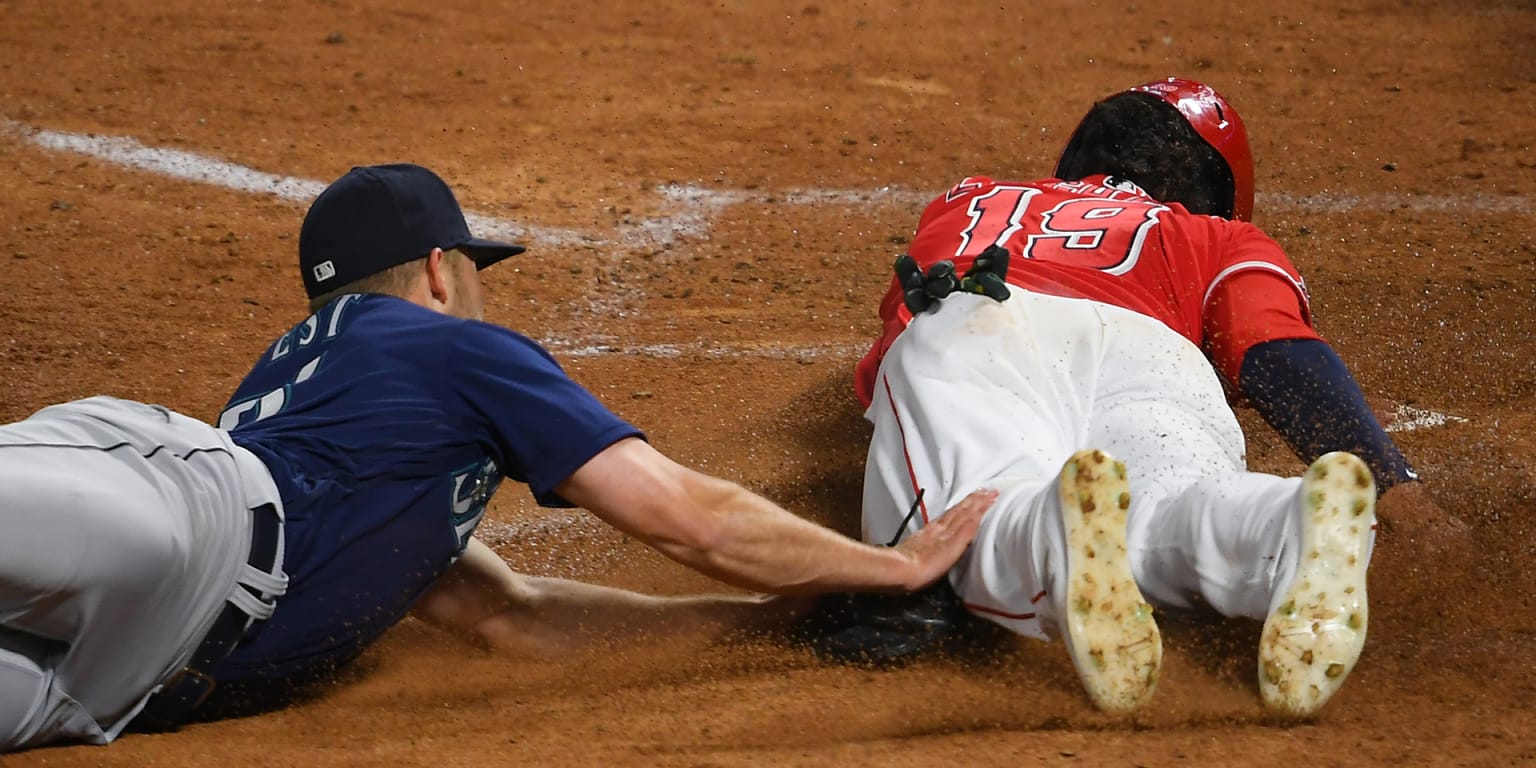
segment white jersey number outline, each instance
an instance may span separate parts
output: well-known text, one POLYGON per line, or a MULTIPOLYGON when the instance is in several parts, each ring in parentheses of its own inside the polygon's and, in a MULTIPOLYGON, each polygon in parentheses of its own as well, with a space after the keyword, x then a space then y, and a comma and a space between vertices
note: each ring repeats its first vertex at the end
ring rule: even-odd
MULTIPOLYGON (((1041 214, 1040 232, 1029 236, 1020 250, 1023 258, 1086 266, 1116 275, 1126 274, 1136 266, 1149 233, 1167 207, 1153 202, 1084 197, 1065 200, 1041 214)), ((1042 190, 1032 187, 1000 185, 970 200, 966 211, 972 222, 960 235, 961 241, 954 256, 973 256, 993 245, 1004 246, 1022 227, 1031 203, 1042 190)))

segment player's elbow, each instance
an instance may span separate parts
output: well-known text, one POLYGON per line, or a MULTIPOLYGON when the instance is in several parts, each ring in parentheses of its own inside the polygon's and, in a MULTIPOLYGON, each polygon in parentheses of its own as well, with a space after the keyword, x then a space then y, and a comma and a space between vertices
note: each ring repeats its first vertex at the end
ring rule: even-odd
POLYGON ((480 619, 471 629, 476 640, 496 651, 520 657, 541 658, 553 658, 567 654, 575 647, 568 635, 552 625, 547 615, 554 606, 550 603, 558 599, 533 580, 520 580, 515 591, 508 593, 493 612, 480 619))
POLYGON ((667 550, 709 550, 716 546, 726 533, 724 516, 732 507, 732 499, 741 489, 733 483, 679 467, 678 471, 661 483, 657 493, 641 502, 648 508, 631 519, 637 524, 634 533, 654 546, 667 550))
POLYGON ((729 549, 731 537, 729 527, 719 511, 702 507, 696 507, 679 513, 675 522, 663 531, 657 531, 649 543, 669 557, 686 565, 708 571, 713 571, 708 566, 721 552, 729 549))

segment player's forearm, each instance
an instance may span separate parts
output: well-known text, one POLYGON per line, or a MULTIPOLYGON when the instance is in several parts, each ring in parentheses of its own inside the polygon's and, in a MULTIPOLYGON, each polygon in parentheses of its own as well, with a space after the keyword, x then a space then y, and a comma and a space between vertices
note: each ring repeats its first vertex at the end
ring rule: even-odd
POLYGON ((1341 450, 1357 454, 1371 467, 1380 494, 1399 483, 1418 479, 1416 474, 1369 407, 1357 383, 1329 344, 1315 340, 1282 340, 1255 345, 1244 356, 1239 383, 1243 395, 1303 460, 1309 462, 1328 451, 1341 450))
POLYGON ((655 596, 557 578, 537 577, 516 573, 497 554, 477 539, 471 539, 463 556, 413 608, 414 616, 438 627, 480 641, 507 652, 545 656, 577 651, 603 640, 621 638, 632 641, 643 637, 692 638, 708 640, 730 630, 765 627, 784 622, 809 606, 806 602, 760 595, 713 594, 685 596, 655 596))
POLYGON ((683 467, 638 439, 622 440, 600 452, 554 489, 563 497, 683 564, 740 588, 783 594, 806 594, 830 591, 909 591, 925 586, 943 575, 963 554, 996 493, 978 490, 895 548, 872 547, 803 519, 736 484, 683 467))
POLYGON ((661 640, 709 642, 733 630, 765 627, 788 621, 803 605, 787 600, 761 595, 727 595, 655 596, 556 578, 528 577, 526 598, 508 604, 476 625, 475 633, 494 648, 510 653, 548 657, 579 651, 616 640, 628 642, 661 640))
POLYGON ((867 545, 801 518, 736 485, 701 475, 690 493, 702 513, 703 524, 692 526, 698 536, 687 540, 653 542, 667 556, 725 582, 748 589, 783 594, 810 594, 831 591, 904 591, 922 587, 923 576, 912 559, 898 550, 867 545))

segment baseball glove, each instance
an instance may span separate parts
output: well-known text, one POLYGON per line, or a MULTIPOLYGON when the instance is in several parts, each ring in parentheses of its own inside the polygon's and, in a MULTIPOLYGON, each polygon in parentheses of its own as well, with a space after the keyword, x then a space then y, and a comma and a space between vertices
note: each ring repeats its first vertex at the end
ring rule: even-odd
POLYGON ((808 615, 800 621, 795 633, 798 639, 806 643, 821 657, 838 662, 881 667, 897 666, 934 653, 953 649, 965 634, 964 630, 972 619, 945 578, 934 585, 916 593, 897 595, 866 593, 836 593, 823 596, 808 615))

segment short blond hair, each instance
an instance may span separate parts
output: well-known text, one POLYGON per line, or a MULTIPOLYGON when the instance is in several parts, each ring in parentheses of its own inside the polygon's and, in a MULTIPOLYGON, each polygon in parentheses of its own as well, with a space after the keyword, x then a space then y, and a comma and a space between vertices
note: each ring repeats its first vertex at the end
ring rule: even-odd
POLYGON ((411 289, 414 281, 420 276, 424 258, 402 263, 356 280, 310 300, 309 308, 310 312, 317 312, 339 296, 347 294, 362 293, 380 294, 405 298, 411 289))

